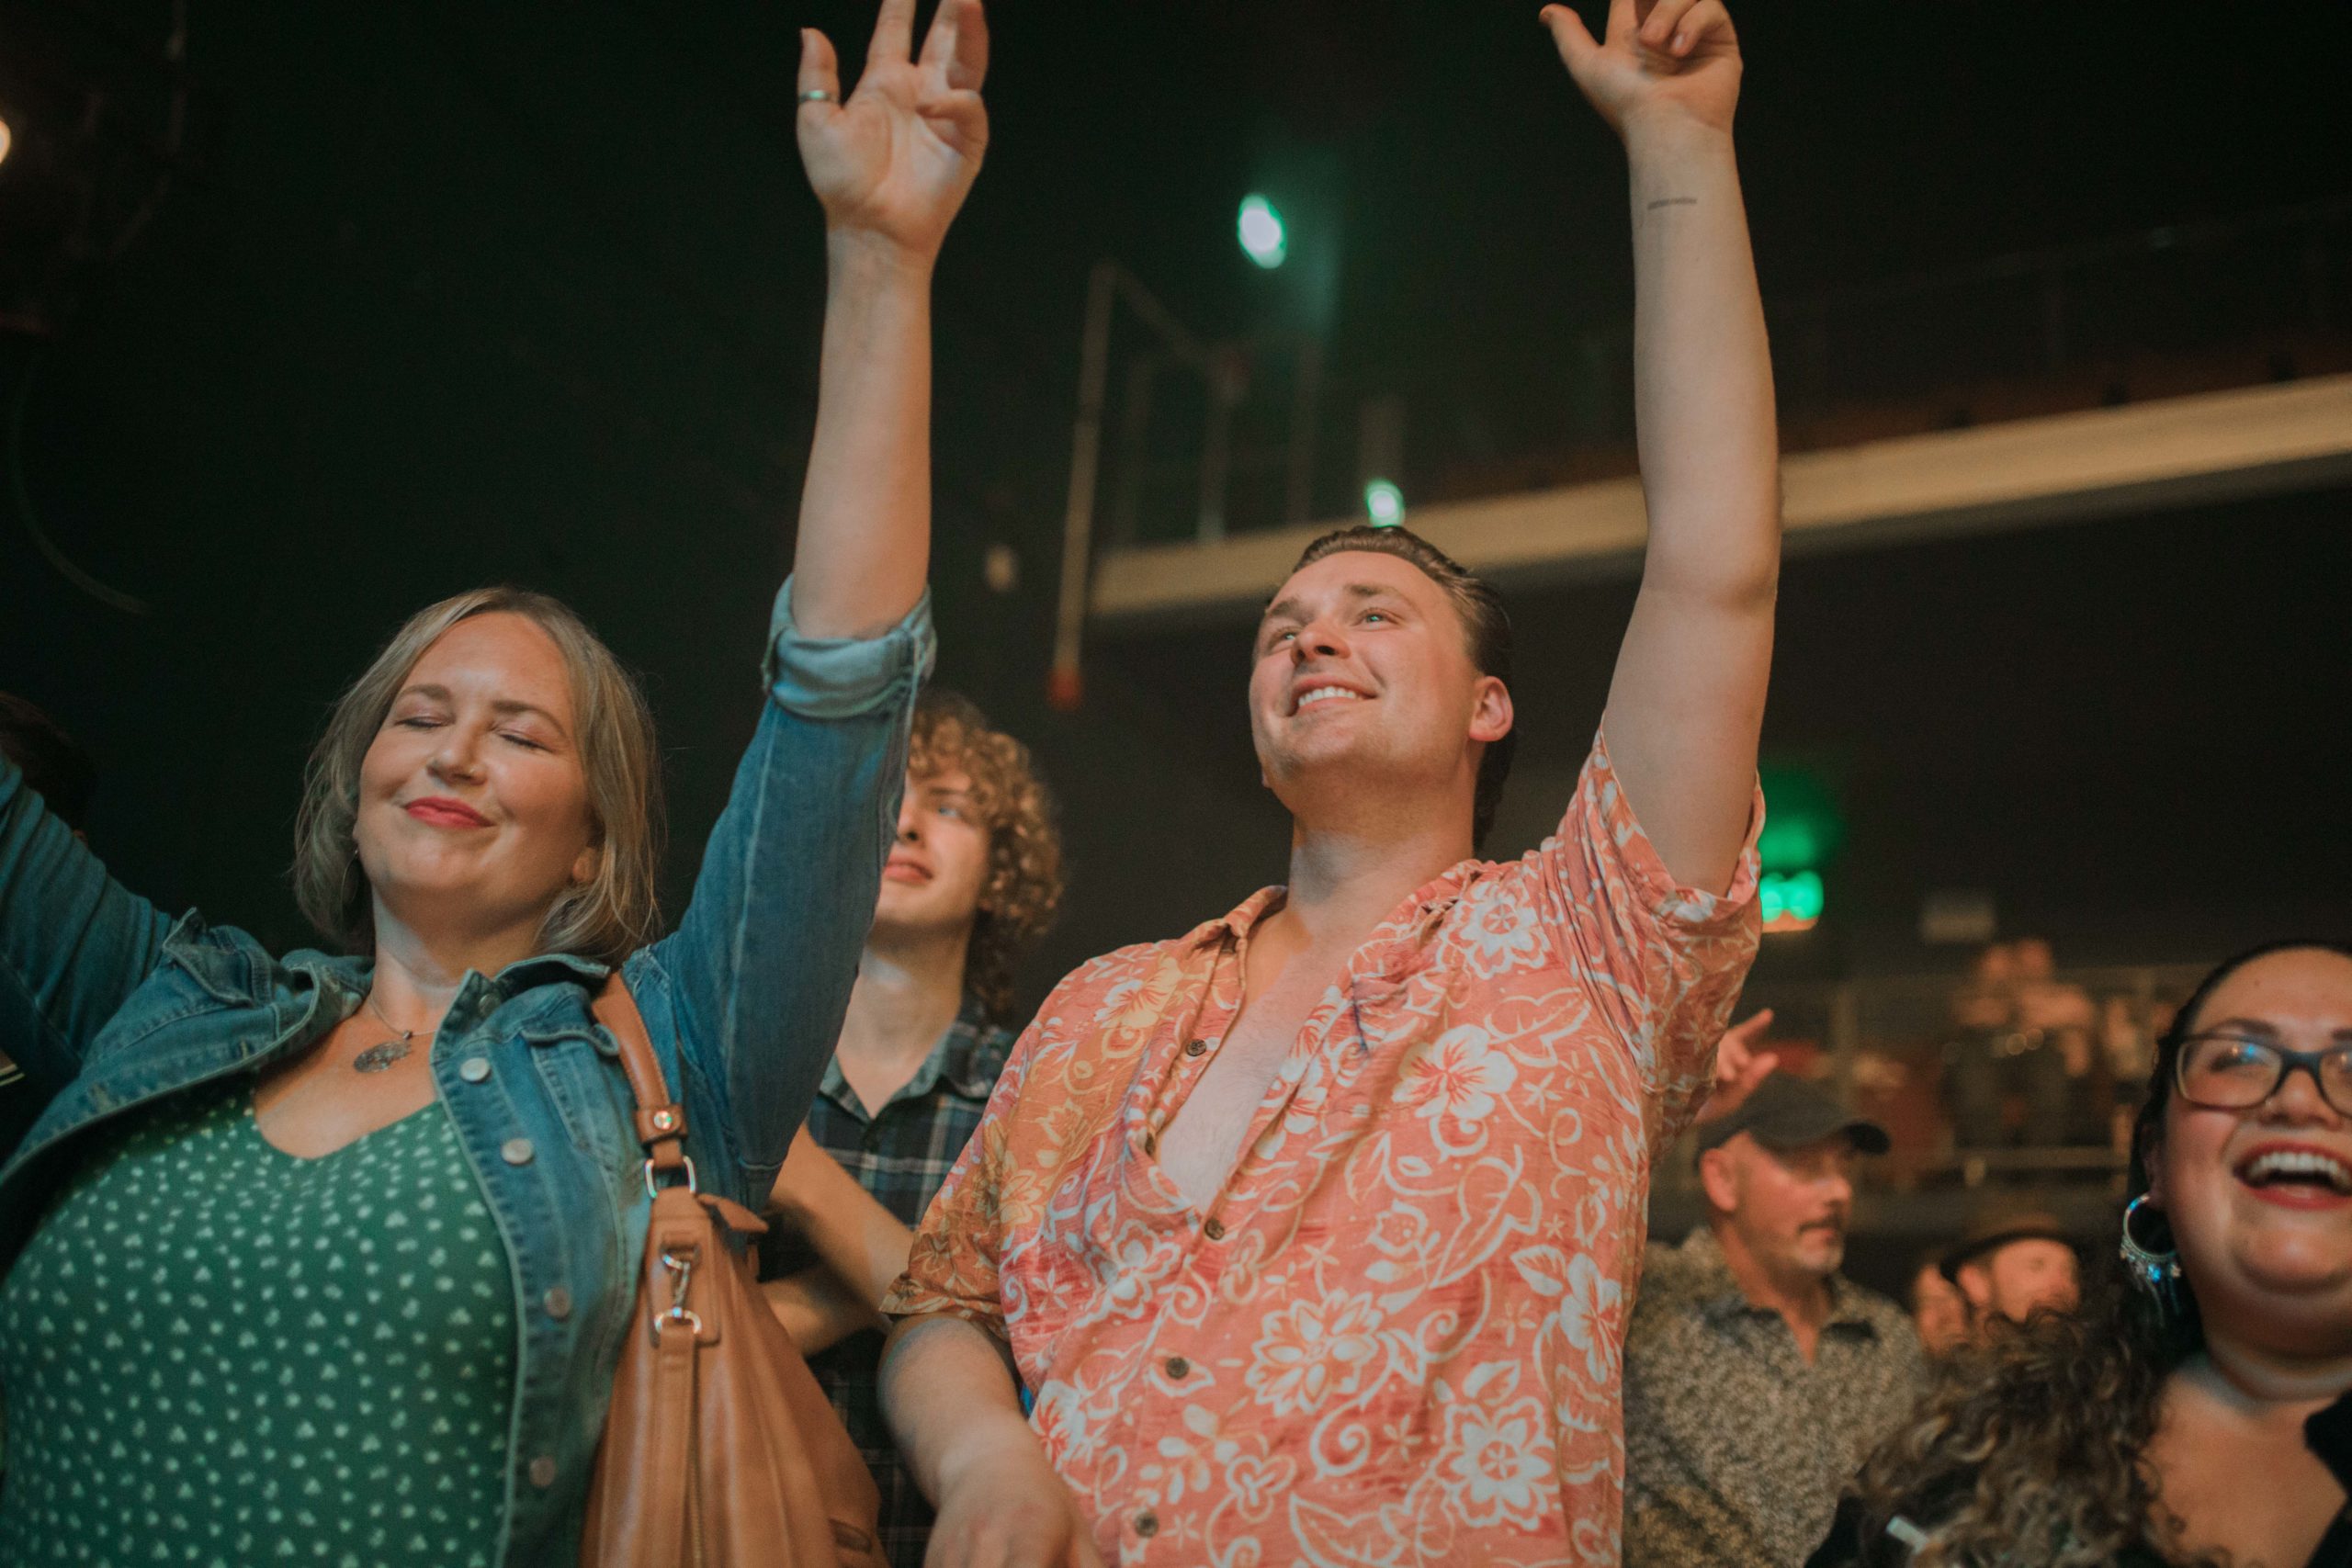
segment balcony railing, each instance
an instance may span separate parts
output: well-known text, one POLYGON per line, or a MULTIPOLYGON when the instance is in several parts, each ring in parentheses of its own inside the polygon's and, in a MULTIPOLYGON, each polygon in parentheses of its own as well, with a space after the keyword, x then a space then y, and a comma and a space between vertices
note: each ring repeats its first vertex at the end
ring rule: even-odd
MULTIPOLYGON (((2009 988, 1977 987, 1963 977, 1931 976, 1751 986, 1741 999, 1739 1018, 1768 1006, 1776 1014, 1763 1048, 1781 1053, 1783 1069, 1829 1084, 1853 1108, 1886 1126, 1895 1146, 1888 1156, 1865 1164, 1864 1184, 1897 1192, 2017 1182, 2118 1188, 2127 1166, 2131 1121, 2143 1101, 2156 1039, 2204 971, 2194 965, 2079 969, 2009 988)), ((1661 1187, 1688 1187, 1694 1179, 1688 1151, 1660 1167, 1661 1187)))

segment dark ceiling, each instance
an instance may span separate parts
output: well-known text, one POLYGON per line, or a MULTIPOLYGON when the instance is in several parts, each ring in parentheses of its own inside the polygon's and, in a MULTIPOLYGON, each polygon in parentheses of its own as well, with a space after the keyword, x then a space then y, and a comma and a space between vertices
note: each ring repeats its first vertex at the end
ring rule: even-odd
MULTIPOLYGON (((677 838, 691 846, 711 817, 752 716, 757 635, 786 549, 811 412, 821 239, 789 135, 794 28, 823 25, 855 56, 864 6, 580 4, 198 6, 187 22, 186 130, 152 220, 117 258, 76 265, 52 334, 0 338, 12 415, 0 515, 0 683, 46 704, 91 745, 106 773, 92 838, 136 886, 290 942, 300 936, 280 878, 301 759, 324 705, 408 610, 463 585, 517 579, 571 598, 648 676, 671 748, 677 838), (44 558, 38 538, 148 612, 108 608, 44 558)), ((940 276, 937 570, 945 675, 1035 739, 1070 801, 1075 904, 1037 976, 1109 942, 1182 929, 1279 874, 1282 822, 1258 794, 1238 706, 1239 643, 1220 632, 1106 642, 1086 713, 1049 716, 1041 698, 1085 268, 1116 254, 1204 333, 1280 326, 1300 302, 1234 248, 1233 206, 1252 186, 1297 181, 1339 254, 1325 321, 1336 389, 1405 392, 1441 426, 1544 422, 1552 344, 1627 308, 1623 177, 1614 146, 1573 95, 1527 5, 1143 4, 998 7, 991 159, 940 276), (982 587, 978 559, 991 542, 1017 551, 1023 581, 1004 596, 982 587)), ((2339 493, 1795 564, 1769 745, 1837 777, 1852 829, 1817 963, 1895 963, 1921 888, 1970 877, 2082 951, 2197 950, 2252 924, 2340 910, 2346 877, 2347 496, 2339 493)), ((2344 195, 2352 7, 2250 14, 2049 6, 1748 6, 1743 157, 1768 293, 1809 293, 2002 253, 2344 195)), ((1622 584, 1528 595, 1532 740, 1503 836, 1532 839, 1588 737, 1625 601, 1622 584)), ((173 77, 140 63, 173 15, 149 4, 0 6, 0 44, 114 83, 114 113, 152 138, 173 77)), ((59 128, 17 124, 23 170, 59 128)))

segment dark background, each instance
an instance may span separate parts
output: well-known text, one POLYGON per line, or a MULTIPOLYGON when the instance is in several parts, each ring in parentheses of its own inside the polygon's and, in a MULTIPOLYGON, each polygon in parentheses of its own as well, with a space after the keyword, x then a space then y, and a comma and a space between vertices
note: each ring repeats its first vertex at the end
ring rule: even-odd
MULTIPOLYGON (((41 702, 95 751, 105 775, 90 837, 133 886, 289 944, 305 939, 282 878, 302 759, 328 703, 406 614, 446 592, 507 579, 570 598, 645 675, 665 731, 679 890, 755 712, 758 638, 787 549, 812 412, 822 237, 790 138, 795 28, 827 27, 854 66, 870 16, 862 5, 582 4, 199 6, 179 78, 142 66, 173 17, 159 4, 0 6, 9 74, 104 77, 115 122, 153 137, 180 79, 187 115, 177 155, 112 169, 116 206, 169 174, 150 220, 120 251, 51 276, 38 327, 0 335, 6 481, 0 488, 0 684, 41 702), (126 615, 74 585, 39 551, 37 535, 150 613, 126 615)), ((1580 433, 1558 351, 1629 308, 1622 156, 1568 85, 1528 4, 1005 4, 995 8, 994 151, 939 277, 936 581, 944 675, 1034 743, 1065 797, 1075 867, 1068 914, 1029 977, 1035 989, 1091 952, 1187 928, 1281 874, 1284 822, 1257 784, 1241 704, 1246 625, 1096 638, 1083 712, 1056 715, 1042 701, 1086 267, 1115 254, 1204 333, 1311 324, 1327 334, 1335 397, 1409 397, 1413 461, 1432 475, 1580 433), (1250 267, 1231 238, 1241 193, 1299 179, 1323 246, 1320 292, 1250 267), (982 550, 1004 543, 1022 563, 1013 592, 983 586, 982 550)), ((1940 886, 1993 888, 2006 930, 2051 932, 2067 960, 2194 959, 2267 933, 2346 924, 2350 496, 2341 491, 1791 561, 1766 752, 1830 783, 1847 824, 1821 930, 1770 947, 1766 968, 1830 974, 1956 962, 1916 947, 1918 898, 1940 886)), ((2023 250, 2352 195, 2342 75, 2352 12, 1749 4, 1741 147, 1767 295, 1809 296, 2023 250)), ((1515 853, 1548 828, 1591 735, 1632 586, 1617 581, 1521 593, 1522 761, 1493 849, 1515 853)), ((3 101, 19 141, 0 173, 0 223, 44 155, 38 113, 3 101)), ((1321 513, 1349 506, 1349 452, 1317 473, 1321 513)))

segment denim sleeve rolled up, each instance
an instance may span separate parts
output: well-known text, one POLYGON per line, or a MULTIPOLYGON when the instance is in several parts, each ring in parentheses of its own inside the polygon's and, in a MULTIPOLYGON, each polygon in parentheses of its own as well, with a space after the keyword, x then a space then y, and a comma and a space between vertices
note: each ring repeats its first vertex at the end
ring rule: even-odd
MULTIPOLYGON (((879 637, 830 641, 797 635, 786 585, 770 627, 759 721, 706 848, 692 898, 673 933, 624 960, 624 971, 689 1122, 688 1148, 704 1188, 759 1207, 834 1049, 895 826, 913 708, 933 655, 928 599, 879 637)), ((550 953, 462 981, 428 1050, 436 1092, 511 1263, 519 1348, 506 1454, 501 1568, 575 1568, 582 1509, 623 1338, 628 1333, 650 1201, 625 1075, 589 1004, 608 971, 586 958, 550 953)), ((173 921, 116 884, 5 763, 0 763, 0 1049, 23 1065, 44 1107, 14 1153, 0 1147, 0 1281, 92 1146, 95 1130, 198 1085, 266 1070, 313 1049, 364 1004, 372 978, 372 955, 271 954, 246 932, 188 914, 173 921)))
POLYGON ((755 1209, 761 1206, 834 1050, 892 838, 903 784, 912 707, 934 656, 928 595, 888 634, 867 640, 803 638, 791 622, 789 581, 777 597, 765 671, 768 699, 724 810, 708 840, 690 904, 674 933, 629 960, 626 971, 657 1039, 662 1032, 656 1010, 667 1005, 683 1062, 689 1129, 728 1130, 734 1146, 725 1190, 755 1209))

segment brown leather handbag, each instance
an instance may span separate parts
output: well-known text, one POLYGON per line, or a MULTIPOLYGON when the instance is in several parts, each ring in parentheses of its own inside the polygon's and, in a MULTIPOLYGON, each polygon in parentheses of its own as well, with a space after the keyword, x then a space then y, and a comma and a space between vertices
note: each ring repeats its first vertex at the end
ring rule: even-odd
POLYGON ((755 1252, 739 1242, 765 1231, 763 1222, 727 1198, 700 1192, 684 1148, 685 1113, 671 1094, 634 1000, 616 972, 596 998, 594 1013, 616 1039, 636 1103, 636 1132, 646 1151, 645 1178, 654 1196, 640 1280, 591 1487, 581 1551, 585 1568, 888 1568, 876 1535, 877 1490, 857 1450, 755 1282, 755 1252))

